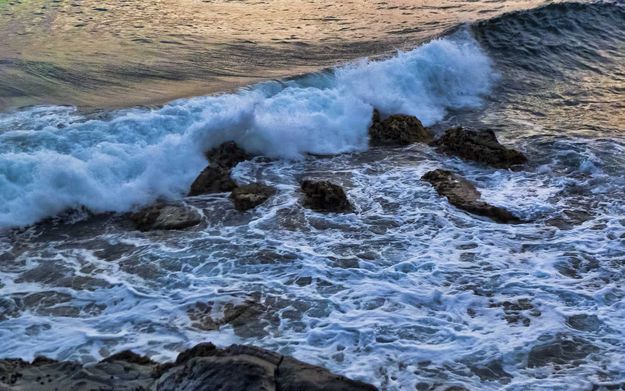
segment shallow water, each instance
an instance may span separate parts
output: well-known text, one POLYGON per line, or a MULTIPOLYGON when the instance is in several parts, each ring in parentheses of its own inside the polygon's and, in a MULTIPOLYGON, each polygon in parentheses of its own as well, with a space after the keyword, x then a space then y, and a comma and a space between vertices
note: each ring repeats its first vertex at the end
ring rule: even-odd
POLYGON ((575 390, 608 389, 625 384, 624 352, 625 168, 625 113, 622 97, 625 87, 625 8, 618 2, 563 4, 505 15, 458 29, 451 35, 381 62, 363 62, 294 80, 261 84, 235 94, 179 100, 156 109, 133 109, 87 115, 69 107, 39 107, 0 115, 0 222, 5 228, 33 223, 80 204, 95 212, 122 212, 160 197, 180 198, 205 163, 202 151, 229 138, 264 157, 240 164, 234 172, 236 182, 264 181, 279 188, 278 195, 256 210, 242 214, 234 210, 226 194, 190 198, 188 202, 204 211, 206 221, 199 227, 179 232, 138 233, 121 214, 105 214, 87 218, 79 212, 29 228, 6 230, 0 241, 0 353, 29 359, 38 354, 89 361, 128 348, 165 360, 194 343, 208 340, 219 344, 250 343, 276 350, 388 389, 435 390, 455 385, 477 390, 575 390), (366 132, 373 106, 387 113, 402 111, 419 116, 438 133, 455 124, 494 128, 501 141, 525 152, 531 162, 520 171, 497 170, 444 156, 424 144, 395 149, 367 149, 366 132), (451 206, 419 177, 438 167, 456 170, 475 182, 487 201, 508 208, 529 222, 521 225, 501 225, 467 214, 451 206), (357 213, 325 216, 300 207, 298 181, 305 177, 327 178, 344 185, 357 213), (232 304, 245 310, 227 325, 217 324, 232 304))

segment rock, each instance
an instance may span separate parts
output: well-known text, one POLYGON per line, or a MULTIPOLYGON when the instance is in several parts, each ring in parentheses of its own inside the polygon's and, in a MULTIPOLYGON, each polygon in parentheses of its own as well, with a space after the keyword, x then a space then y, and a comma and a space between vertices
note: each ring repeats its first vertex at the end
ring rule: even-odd
POLYGON ((304 363, 289 357, 285 357, 279 365, 277 380, 279 390, 284 391, 297 391, 301 390, 312 391, 354 391, 377 390, 371 385, 349 379, 342 376, 336 375, 323 368, 304 363))
POLYGON ((130 215, 130 218, 135 224, 138 229, 143 231, 158 230, 169 230, 182 229, 197 225, 202 221, 202 216, 196 209, 184 204, 167 204, 160 203, 150 206, 130 215))
POLYGON ((491 205, 481 200, 481 194, 472 183, 462 177, 447 170, 438 169, 425 174, 422 179, 433 185, 437 191, 439 195, 447 197, 450 204, 474 214, 487 217, 499 223, 521 223, 520 219, 507 210, 502 208, 491 205))
POLYGON ((373 386, 333 374, 323 368, 303 363, 292 358, 283 356, 255 347, 235 345, 225 349, 217 349, 210 345, 206 345, 199 349, 195 348, 194 355, 187 352, 182 353, 183 358, 179 357, 176 362, 178 366, 168 370, 153 386, 154 390, 192 389, 197 391, 220 390, 269 390, 292 391, 301 390, 358 391, 375 390, 373 386))
POLYGON ((326 212, 349 212, 353 211, 353 207, 349 201, 343 188, 328 181, 322 181, 304 180, 301 184, 301 188, 304 194, 304 206, 310 209, 326 212))
POLYGON ((40 358, 31 363, 20 360, 0 359, 0 387, 10 391, 89 390, 151 390, 155 391, 184 390, 206 391, 221 390, 293 390, 325 390, 358 391, 376 390, 372 385, 352 380, 331 373, 323 368, 307 364, 279 354, 255 347, 234 345, 221 350, 210 343, 203 343, 181 353, 174 363, 158 364, 147 358, 128 351, 122 352, 87 367, 75 362, 61 362, 40 358))
POLYGON ((234 142, 227 142, 207 152, 206 156, 209 161, 209 165, 203 170, 193 183, 188 194, 190 196, 196 196, 204 194, 226 192, 231 191, 237 187, 236 183, 230 178, 231 169, 241 162, 249 159, 251 157, 234 142))
POLYGON ((215 303, 211 302, 204 303, 199 302, 187 310, 188 315, 193 327, 204 331, 217 330, 226 325, 232 327, 236 335, 243 337, 254 337, 262 334, 267 323, 263 318, 263 314, 267 313, 267 308, 260 303, 249 299, 239 304, 227 303, 222 307, 222 314, 213 314, 213 308, 215 303))
POLYGON ((422 124, 419 119, 413 116, 405 115, 401 114, 393 115, 381 121, 379 110, 375 109, 373 115, 372 124, 369 130, 369 137, 371 146, 403 146, 418 142, 428 143, 432 140, 432 136, 422 124))
POLYGON ((250 156, 234 142, 226 142, 206 153, 206 156, 210 163, 229 169, 234 167, 241 162, 250 159, 250 156))
POLYGON ((492 130, 482 130, 478 131, 465 129, 461 127, 453 128, 447 130, 444 135, 433 143, 442 152, 452 155, 458 156, 464 159, 487 164, 499 168, 509 168, 513 166, 526 163, 527 159, 521 152, 507 148, 500 144, 492 130))
POLYGON ((195 196, 212 193, 218 193, 231 191, 236 188, 236 183, 230 178, 230 169, 215 164, 211 164, 204 169, 192 184, 188 196, 195 196))
POLYGON ((529 327, 531 323, 531 319, 542 315, 539 309, 536 308, 529 298, 521 298, 514 301, 493 302, 488 306, 491 308, 503 308, 504 318, 509 324, 521 324, 527 327, 529 327))
POLYGON ((241 186, 233 190, 231 194, 231 199, 233 200, 235 208, 240 211, 244 211, 252 209, 268 200, 272 196, 276 193, 276 189, 272 187, 259 183, 255 183, 247 185, 241 186))

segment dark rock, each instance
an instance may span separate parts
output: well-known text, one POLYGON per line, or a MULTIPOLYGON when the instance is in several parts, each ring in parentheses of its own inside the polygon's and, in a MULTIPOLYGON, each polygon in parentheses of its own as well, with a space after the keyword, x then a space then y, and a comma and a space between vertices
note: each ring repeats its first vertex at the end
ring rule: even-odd
POLYGON ((347 197, 343 188, 328 181, 322 181, 304 180, 301 184, 301 188, 304 194, 304 206, 310 209, 326 212, 351 212, 353 208, 347 197))
POLYGON ((209 164, 209 166, 204 169, 192 184, 188 196, 196 196, 205 194, 226 192, 231 191, 236 188, 236 183, 230 178, 230 169, 216 164, 209 164))
POLYGON ((320 367, 307 364, 286 356, 279 365, 278 370, 277 381, 278 389, 282 391, 298 391, 302 390, 311 391, 352 391, 377 390, 372 385, 348 379, 342 376, 333 374, 325 369, 320 367))
POLYGON ((8 389, 36 391, 59 390, 192 390, 198 391, 229 390, 339 390, 343 391, 360 390, 376 390, 373 386, 333 374, 323 368, 303 363, 289 357, 255 347, 235 345, 221 350, 210 343, 202 343, 180 354, 174 363, 160 365, 147 358, 128 351, 117 354, 87 368, 75 362, 59 362, 41 358, 32 363, 19 360, 0 360, 0 386, 8 389))
POLYGON ((240 211, 245 211, 252 209, 268 200, 272 196, 276 193, 276 189, 272 187, 259 183, 254 183, 238 187, 233 190, 231 195, 235 208, 240 211))
POLYGON ((500 144, 492 130, 479 130, 481 131, 469 130, 460 127, 447 130, 444 135, 433 143, 442 152, 469 160, 487 164, 499 168, 509 168, 513 166, 526 163, 527 159, 521 152, 507 148, 500 144))
POLYGON ((206 157, 210 163, 229 169, 233 168, 239 163, 248 160, 252 157, 249 155, 234 142, 226 142, 206 153, 206 157))
POLYGON ((447 170, 438 169, 425 174, 422 179, 433 185, 437 191, 439 195, 447 197, 450 204, 474 214, 490 218, 495 221, 501 223, 519 223, 522 221, 506 209, 491 205, 481 200, 481 194, 472 183, 460 176, 447 170))
POLYGON ((418 142, 428 143, 432 140, 432 136, 417 118, 413 116, 399 114, 391 116, 381 121, 379 110, 374 110, 372 124, 369 130, 370 145, 375 146, 400 146, 407 145, 418 142))
POLYGON ((557 334, 553 336, 545 336, 539 339, 543 340, 533 347, 529 353, 527 367, 540 367, 552 364, 557 365, 566 365, 577 366, 581 364, 583 359, 592 353, 598 350, 596 346, 579 337, 562 334, 557 334))
POLYGON ((109 357, 102 361, 108 363, 118 361, 142 365, 152 365, 157 364, 149 358, 144 356, 139 355, 131 351, 127 350, 113 355, 109 357))
POLYGON ((130 215, 130 218, 135 224, 138 229, 143 231, 156 230, 167 230, 182 229, 197 225, 201 222, 202 218, 201 214, 195 209, 184 204, 167 204, 159 203, 155 205, 150 206, 130 215))
POLYGON ((193 183, 188 194, 190 196, 196 196, 204 194, 226 192, 231 191, 237 187, 235 182, 230 178, 231 169, 241 162, 249 159, 251 157, 234 142, 227 142, 207 152, 206 156, 209 161, 209 165, 203 170, 193 183))

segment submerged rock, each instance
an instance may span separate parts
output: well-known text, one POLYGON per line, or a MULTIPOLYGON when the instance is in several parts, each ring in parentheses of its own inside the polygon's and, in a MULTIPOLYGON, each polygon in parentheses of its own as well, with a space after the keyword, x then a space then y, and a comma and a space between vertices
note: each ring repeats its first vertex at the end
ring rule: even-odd
POLYGON ((369 130, 370 145, 375 146, 400 146, 407 145, 418 142, 422 142, 426 143, 432 141, 432 136, 424 126, 419 119, 413 116, 399 114, 391 116, 381 121, 379 110, 374 110, 372 124, 369 130))
POLYGON ((202 171, 192 184, 188 196, 196 196, 205 194, 227 192, 231 191, 237 187, 236 183, 231 178, 231 169, 241 162, 249 159, 251 157, 234 142, 227 142, 207 152, 206 156, 209 161, 209 165, 202 171))
POLYGON ((272 187, 259 183, 254 183, 238 187, 231 192, 231 198, 233 201, 235 208, 240 211, 244 211, 255 208, 257 206, 265 202, 276 193, 276 189, 272 187))
POLYGON ((433 143, 442 152, 469 160, 487 164, 499 168, 509 168, 513 166, 523 164, 527 162, 527 158, 520 152, 516 150, 507 148, 498 142, 494 132, 491 130, 480 130, 478 131, 465 129, 461 127, 448 129, 442 137, 438 139, 433 143))
POLYGON ((481 200, 481 194, 472 183, 460 176, 447 170, 438 169, 425 174, 422 179, 433 185, 437 191, 439 195, 447 197, 450 204, 474 214, 490 218, 495 221, 501 223, 519 223, 522 221, 506 209, 491 205, 481 200))
POLYGON ((196 196, 204 194, 226 192, 231 191, 236 188, 236 183, 230 178, 230 170, 221 166, 215 164, 211 164, 203 170, 193 183, 188 194, 190 196, 196 196))
POLYGON ((184 204, 170 204, 158 203, 158 204, 150 206, 130 215, 130 218, 135 224, 138 229, 143 231, 158 230, 169 230, 182 229, 194 226, 198 224, 202 221, 202 216, 199 211, 194 208, 184 204))
POLYGON ((19 360, 0 360, 0 390, 15 390, 44 391, 51 390, 148 390, 162 391, 167 390, 194 390, 198 391, 227 390, 355 390, 376 390, 372 385, 352 380, 331 373, 323 368, 311 365, 256 347, 235 345, 221 350, 210 343, 204 343, 179 354, 174 363, 158 364, 145 357, 127 351, 120 353, 87 368, 76 362, 61 362, 40 358, 30 363, 19 360))
POLYGON ((598 348, 587 341, 579 337, 563 334, 557 334, 552 336, 547 335, 540 338, 541 342, 530 350, 528 357, 527 367, 540 367, 548 365, 565 365, 576 366, 581 365, 583 360, 590 354, 598 350, 598 348))
POLYGON ((351 212, 353 208, 347 197, 343 188, 335 184, 328 181, 303 180, 301 184, 301 189, 304 194, 304 198, 303 205, 307 208, 319 211, 328 212, 351 212))

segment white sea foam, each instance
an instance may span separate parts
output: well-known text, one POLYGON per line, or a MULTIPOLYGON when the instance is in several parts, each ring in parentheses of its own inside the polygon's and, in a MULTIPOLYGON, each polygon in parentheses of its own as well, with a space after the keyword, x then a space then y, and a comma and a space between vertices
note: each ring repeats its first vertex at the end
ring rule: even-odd
POLYGON ((225 140, 233 140, 252 152, 273 157, 296 159, 307 153, 332 154, 366 150, 367 132, 373 106, 388 114, 399 112, 416 115, 428 126, 441 120, 448 109, 478 106, 481 96, 490 90, 494 75, 490 61, 474 40, 465 33, 452 38, 440 39, 383 61, 363 61, 337 69, 329 75, 319 75, 316 82, 269 82, 231 94, 179 100, 153 110, 132 109, 113 113, 103 119, 86 118, 71 107, 41 107, 0 116, 0 227, 24 226, 67 209, 84 206, 93 211, 126 211, 159 198, 178 198, 184 195, 190 184, 206 163, 203 151, 225 140))

